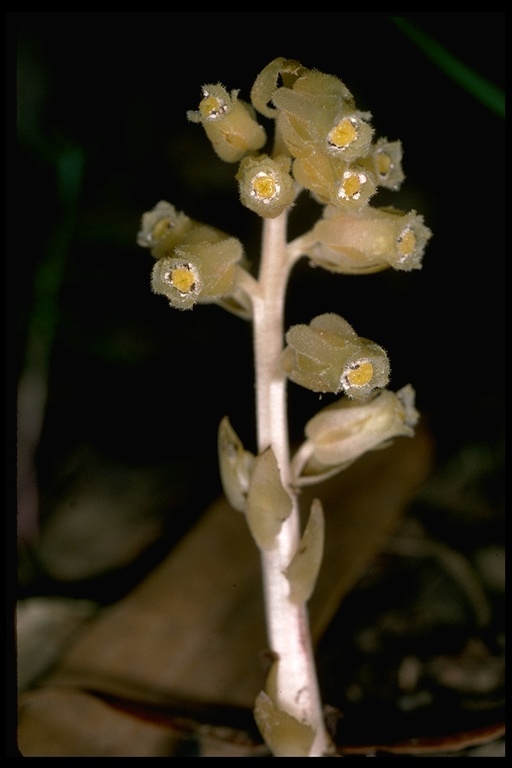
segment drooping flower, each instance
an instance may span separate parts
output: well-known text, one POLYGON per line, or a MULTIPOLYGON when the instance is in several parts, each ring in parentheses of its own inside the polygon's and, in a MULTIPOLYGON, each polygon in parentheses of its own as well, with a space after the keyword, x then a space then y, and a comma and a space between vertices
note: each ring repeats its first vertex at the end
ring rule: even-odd
POLYGON ((292 472, 294 476, 294 483, 298 485, 308 485, 328 478, 347 467, 368 451, 386 447, 392 439, 401 436, 412 437, 420 415, 415 407, 415 391, 409 383, 395 393, 388 390, 381 391, 362 402, 343 398, 324 408, 307 423, 305 429, 306 440, 299 448, 292 461, 292 472))

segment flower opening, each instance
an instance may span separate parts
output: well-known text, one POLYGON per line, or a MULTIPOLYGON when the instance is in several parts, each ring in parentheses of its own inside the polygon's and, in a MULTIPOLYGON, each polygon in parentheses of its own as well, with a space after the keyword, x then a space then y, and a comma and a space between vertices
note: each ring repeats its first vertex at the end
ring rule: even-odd
POLYGON ((369 113, 362 113, 354 112, 337 118, 333 126, 328 132, 326 137, 327 149, 330 153, 344 158, 345 162, 352 162, 366 155, 370 147, 373 134, 373 129, 367 121, 371 117, 369 113))
POLYGON ((164 274, 164 278, 180 293, 184 295, 192 293, 197 293, 199 285, 197 270, 195 270, 191 264, 178 264, 164 274))
POLYGON ((351 364, 349 370, 344 374, 345 376, 348 387, 366 386, 372 380, 374 373, 374 369, 372 363, 367 360, 362 360, 351 364))
POLYGON ((352 118, 345 117, 337 123, 337 124, 329 133, 327 137, 328 144, 336 149, 343 150, 345 149, 357 139, 358 132, 356 120, 352 118))
POLYGON ((228 104, 225 98, 219 95, 216 95, 208 91, 205 86, 203 89, 203 97, 199 105, 199 111, 202 118, 209 120, 213 120, 217 119, 223 115, 228 111, 228 104))
POLYGON ((402 168, 402 146, 400 141, 390 142, 387 139, 381 138, 375 144, 370 154, 370 158, 377 182, 381 186, 395 191, 399 189, 405 177, 402 168))
POLYGON ((262 217, 273 218, 277 216, 287 207, 293 203, 295 192, 293 180, 289 172, 291 162, 289 158, 281 156, 274 159, 264 155, 257 157, 247 157, 243 159, 236 177, 239 183, 240 197, 242 204, 262 217))
POLYGON ((255 111, 252 106, 238 98, 239 90, 234 90, 230 93, 220 84, 204 85, 202 91, 203 97, 196 111, 188 110, 187 115, 189 121, 202 124, 216 154, 226 162, 238 162, 247 152, 260 149, 266 141, 266 134, 264 129, 255 118, 255 111))
POLYGON ((137 242, 140 246, 151 249, 152 255, 156 258, 160 258, 171 251, 183 238, 190 229, 194 226, 195 222, 182 212, 177 211, 173 205, 166 201, 162 200, 155 205, 153 209, 143 214, 140 229, 137 235, 137 242))
POLYGON ((343 172, 341 181, 338 190, 339 198, 344 201, 355 202, 361 201, 366 185, 369 185, 370 181, 368 174, 362 171, 347 170, 343 172))
POLYGON ((280 189, 279 183, 275 175, 267 172, 259 171, 253 178, 251 182, 251 195, 265 204, 269 203, 279 195, 280 189))

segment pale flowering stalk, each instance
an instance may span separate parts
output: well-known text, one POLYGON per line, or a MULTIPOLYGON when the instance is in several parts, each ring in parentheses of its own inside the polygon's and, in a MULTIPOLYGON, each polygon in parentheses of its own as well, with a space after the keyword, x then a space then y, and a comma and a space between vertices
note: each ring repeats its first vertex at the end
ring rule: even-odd
POLYGON ((251 89, 251 103, 244 102, 220 84, 204 85, 198 111, 187 112, 190 121, 202 124, 216 154, 225 162, 239 163, 236 175, 241 204, 262 218, 261 258, 257 278, 246 267, 242 244, 234 237, 192 219, 164 200, 143 216, 137 241, 156 258, 151 280, 152 291, 166 296, 172 307, 187 311, 199 303, 214 303, 253 323, 256 406, 257 452, 247 451, 225 415, 218 428, 219 466, 224 493, 233 508, 243 513, 261 557, 268 642, 273 661, 263 689, 256 698, 254 716, 262 736, 274 756, 322 757, 336 751, 325 726, 306 605, 314 590, 323 555, 324 520, 321 502, 314 498, 304 531, 300 525, 299 494, 302 486, 318 483, 342 470, 367 451, 383 447, 397 436, 413 436, 418 414, 414 406, 414 390, 408 384, 396 393, 389 392, 390 366, 386 351, 373 341, 360 337, 346 319, 330 311, 285 330, 284 304, 291 269, 299 257, 307 256, 313 265, 337 274, 366 274, 390 268, 406 271, 420 269, 425 245, 432 234, 416 212, 374 208, 368 204, 379 185, 395 191, 403 181, 401 143, 374 138, 369 115, 356 109, 351 93, 337 77, 305 68, 295 61, 278 57, 260 72, 251 89), (305 441, 290 459, 287 404, 287 381, 316 392, 341 395, 343 399, 322 410, 305 425, 305 441), (287 243, 287 215, 304 189, 323 207, 322 216, 310 230, 287 243), (262 151, 267 137, 255 112, 275 121, 272 155, 262 151))
POLYGON ((262 550, 262 564, 267 630, 270 647, 277 656, 274 705, 311 728, 315 734, 307 756, 321 756, 327 754, 331 746, 325 727, 310 634, 306 602, 295 602, 290 599, 290 583, 286 575, 286 570, 298 548, 300 537, 300 526, 298 498, 291 488, 286 385, 286 374, 277 366, 282 350, 284 330, 283 318, 284 302, 289 272, 289 262, 286 247, 286 230, 288 215, 286 210, 276 218, 264 219, 258 297, 254 300, 253 329, 255 363, 258 452, 262 454, 270 445, 277 460, 282 485, 290 496, 292 511, 282 524, 274 547, 262 550))

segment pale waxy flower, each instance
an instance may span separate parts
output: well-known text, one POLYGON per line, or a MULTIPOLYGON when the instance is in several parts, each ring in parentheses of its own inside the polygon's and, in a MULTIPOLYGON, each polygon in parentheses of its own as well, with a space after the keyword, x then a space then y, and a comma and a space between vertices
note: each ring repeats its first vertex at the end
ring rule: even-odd
POLYGON ((325 205, 329 204, 348 211, 358 211, 366 207, 372 196, 376 193, 377 189, 372 171, 359 164, 348 165, 340 158, 332 157, 325 153, 313 151, 293 160, 293 174, 296 181, 311 192, 318 202, 325 205))
POLYGON ((239 240, 205 225, 196 225, 185 236, 169 255, 164 256, 157 261, 153 268, 151 279, 152 292, 166 296, 171 306, 180 309, 190 309, 197 303, 211 303, 230 293, 235 288, 236 266, 243 256, 243 249, 239 240))
POLYGON ((389 380, 390 370, 388 357, 384 349, 372 341, 359 337, 346 320, 332 312, 315 317, 309 325, 302 324, 291 326, 286 335, 287 346, 282 354, 281 363, 290 380, 315 392, 344 392, 348 397, 358 399, 365 398, 377 388, 384 388, 389 380))
POLYGON ((153 292, 165 295, 173 307, 181 309, 191 309, 196 302, 209 303, 217 301, 231 293, 235 283, 236 265, 243 257, 243 248, 241 242, 216 228, 195 221, 166 201, 161 200, 149 211, 143 214, 140 229, 137 235, 138 244, 149 249, 157 261, 152 270, 151 285, 153 292))
POLYGON ((403 272, 421 268, 425 248, 432 235, 431 230, 425 226, 423 217, 413 210, 407 213, 391 208, 376 208, 368 205, 363 211, 353 213, 341 210, 334 206, 327 206, 324 210, 324 216, 316 223, 308 237, 310 243, 304 251, 311 259, 314 264, 334 272, 352 274, 377 272, 390 267, 403 272))
POLYGON ((238 98, 239 90, 234 90, 230 93, 220 84, 203 85, 202 96, 198 111, 188 110, 187 115, 189 121, 202 124, 216 154, 223 160, 227 162, 237 162, 250 151, 258 150, 266 143, 266 134, 264 129, 256 120, 254 107, 238 98))
POLYGON ((293 89, 279 88, 272 101, 279 109, 277 125, 290 152, 296 158, 314 151, 342 159, 345 163, 349 163, 363 156, 368 152, 374 131, 369 122, 371 115, 355 109, 351 103, 322 98, 321 94, 311 95, 297 91, 301 78, 293 89))
POLYGON ((137 236, 137 245, 150 249, 152 255, 156 258, 160 258, 171 251, 183 238, 188 231, 198 223, 191 219, 182 212, 177 210, 171 203, 161 199, 150 211, 143 213, 139 232, 137 236))
POLYGON ((376 393, 365 401, 352 401, 343 398, 319 411, 306 425, 305 430, 306 441, 299 448, 292 461, 293 482, 298 486, 307 485, 325 480, 347 467, 368 451, 386 447, 392 439, 401 436, 412 437, 420 415, 415 406, 415 391, 409 383, 395 393, 387 390, 376 393))
POLYGON ((296 192, 296 186, 290 173, 291 161, 289 157, 281 156, 271 159, 267 154, 254 157, 248 156, 242 159, 236 178, 239 184, 240 198, 243 205, 263 218, 275 218, 293 203, 296 192))
POLYGON ((376 181, 379 186, 395 191, 399 189, 405 178, 402 167, 402 158, 403 154, 402 145, 400 141, 391 142, 384 138, 379 138, 371 147, 365 161, 372 170, 375 176, 376 181))

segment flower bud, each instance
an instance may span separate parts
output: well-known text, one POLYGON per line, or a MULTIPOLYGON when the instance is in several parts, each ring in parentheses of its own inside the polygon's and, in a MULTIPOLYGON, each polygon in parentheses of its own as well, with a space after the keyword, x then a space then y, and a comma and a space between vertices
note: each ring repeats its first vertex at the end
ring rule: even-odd
POLYGON ((386 447, 391 439, 401 436, 412 437, 420 415, 415 407, 415 391, 409 383, 395 393, 385 390, 375 394, 366 402, 359 402, 343 399, 324 408, 307 423, 305 430, 306 440, 298 450, 292 461, 292 469, 295 485, 307 485, 324 480, 345 469, 357 459, 368 451, 386 447))
POLYGON ((291 160, 283 156, 272 159, 265 154, 258 157, 247 157, 242 160, 236 177, 239 183, 240 197, 242 204, 259 215, 266 218, 275 218, 293 203, 295 195, 295 187, 293 179, 290 174, 291 160))
POLYGON ((370 273, 380 271, 391 266, 397 270, 408 271, 421 268, 425 247, 432 234, 423 222, 423 217, 413 210, 407 213, 391 208, 376 208, 369 206, 363 211, 354 213, 341 210, 333 206, 329 206, 324 209, 324 217, 315 224, 310 235, 314 241, 306 251, 313 263, 331 271, 345 274, 370 273))
POLYGON ((197 225, 189 231, 172 253, 161 258, 153 267, 151 287, 154 292, 166 296, 172 306, 181 309, 191 309, 197 302, 209 303, 230 292, 234 287, 236 271, 236 264, 243 256, 242 244, 236 239, 205 225, 197 225))
POLYGON ((358 336, 346 320, 332 312, 315 317, 308 326, 303 324, 292 326, 286 335, 287 346, 282 354, 281 363, 290 380, 315 392, 330 392, 337 393, 344 391, 348 397, 358 399, 365 398, 377 388, 382 388, 387 385, 390 373, 389 361, 385 350, 373 342, 358 336))
POLYGON ((306 95, 316 101, 319 105, 325 108, 332 108, 335 104, 338 108, 343 104, 354 104, 353 95, 347 87, 337 76, 321 72, 315 69, 304 69, 293 85, 295 91, 306 95))
POLYGON ((276 117, 278 111, 274 107, 270 106, 277 88, 277 84, 279 79, 288 85, 292 85, 299 76, 307 71, 300 63, 294 60, 278 57, 268 64, 258 75, 251 89, 251 102, 256 110, 268 118, 272 118, 276 117))
POLYGON ((201 123, 217 155, 226 162, 238 162, 247 152, 258 150, 263 146, 266 140, 266 134, 264 128, 256 121, 254 108, 250 104, 238 99, 238 90, 233 90, 230 95, 221 84, 203 86, 203 97, 199 105, 198 111, 187 111, 187 117, 192 122, 201 123))
POLYGON ((137 242, 139 246, 150 248, 152 255, 156 258, 161 258, 164 254, 168 253, 181 241, 184 236, 196 223, 182 212, 178 212, 173 205, 161 199, 152 210, 144 213, 142 217, 141 228, 137 235, 137 242))

